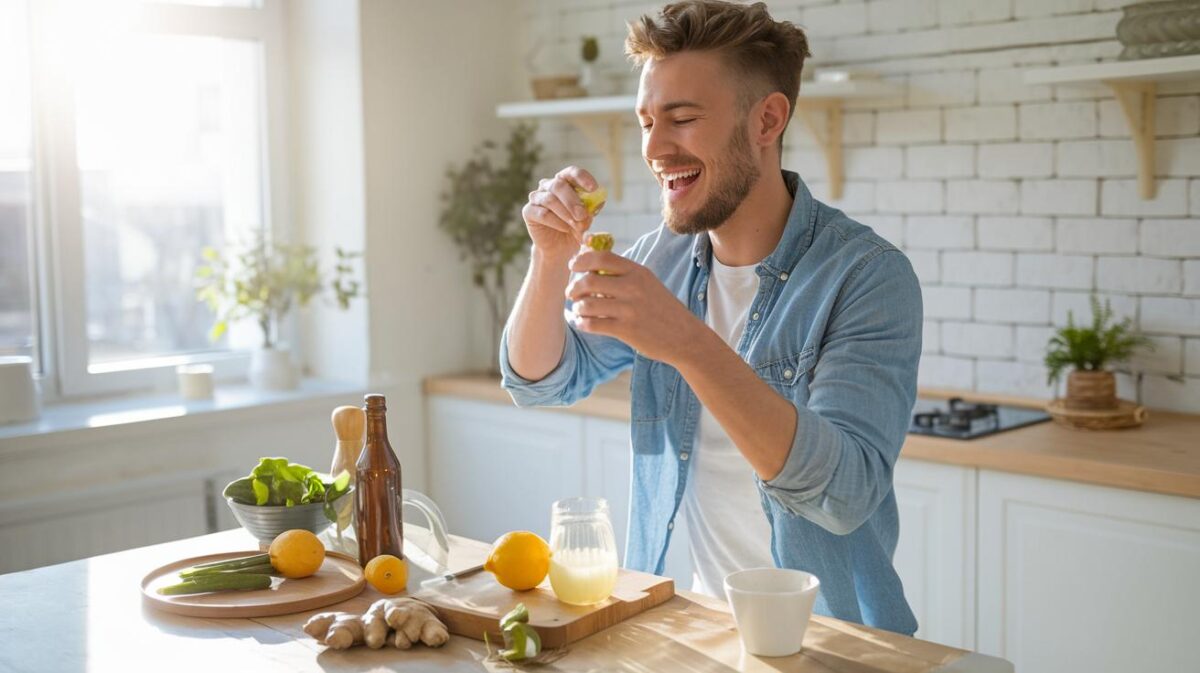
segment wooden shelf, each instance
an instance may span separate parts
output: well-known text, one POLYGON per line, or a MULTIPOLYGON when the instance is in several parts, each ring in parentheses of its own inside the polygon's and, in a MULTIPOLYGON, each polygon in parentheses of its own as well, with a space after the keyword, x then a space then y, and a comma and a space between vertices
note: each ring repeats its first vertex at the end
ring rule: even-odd
POLYGON ((1139 192, 1142 199, 1152 199, 1156 197, 1155 164, 1155 109, 1158 82, 1182 79, 1200 79, 1200 55, 1131 61, 1110 62, 1032 69, 1026 71, 1024 79, 1029 84, 1077 85, 1082 86, 1103 83, 1113 91, 1128 125, 1138 159, 1139 192))
MULTIPOLYGON (((570 120, 600 152, 609 164, 613 198, 620 201, 622 193, 622 145, 623 121, 633 117, 637 98, 631 95, 503 103, 495 110, 498 118, 531 118, 564 117, 570 120)), ((844 100, 896 97, 903 94, 903 88, 891 82, 871 79, 836 82, 802 82, 797 104, 797 114, 816 139, 825 157, 832 201, 841 198, 844 178, 842 160, 842 105, 844 100)))

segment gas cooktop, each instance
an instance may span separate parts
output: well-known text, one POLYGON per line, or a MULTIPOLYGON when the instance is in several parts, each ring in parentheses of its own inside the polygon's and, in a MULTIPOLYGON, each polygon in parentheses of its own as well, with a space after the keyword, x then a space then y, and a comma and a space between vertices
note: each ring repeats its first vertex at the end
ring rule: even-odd
POLYGON ((947 400, 919 398, 914 407, 909 433, 961 439, 972 439, 1050 420, 1050 416, 1041 410, 1012 406, 968 402, 959 397, 947 400))

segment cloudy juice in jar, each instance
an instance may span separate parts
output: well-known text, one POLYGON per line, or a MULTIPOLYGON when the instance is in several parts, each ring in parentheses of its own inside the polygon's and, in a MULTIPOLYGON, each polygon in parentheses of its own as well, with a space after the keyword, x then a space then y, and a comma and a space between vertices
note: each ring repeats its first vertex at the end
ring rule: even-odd
POLYGON ((618 575, 618 562, 614 552, 597 548, 557 549, 551 556, 549 575, 552 588, 557 598, 563 602, 575 605, 590 605, 604 601, 612 594, 618 575))

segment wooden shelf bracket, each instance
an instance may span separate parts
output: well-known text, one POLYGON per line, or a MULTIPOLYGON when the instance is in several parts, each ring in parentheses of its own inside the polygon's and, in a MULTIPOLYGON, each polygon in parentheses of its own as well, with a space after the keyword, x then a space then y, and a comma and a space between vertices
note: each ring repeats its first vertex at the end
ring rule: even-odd
POLYGON ((822 100, 806 101, 798 105, 796 110, 805 125, 813 135, 825 158, 830 200, 837 201, 842 198, 844 183, 842 113, 842 99, 823 99, 822 100))
POLYGON ((1154 199, 1156 195, 1155 164, 1155 130, 1156 84, 1152 81, 1130 81, 1110 80, 1105 82, 1113 91, 1128 125, 1138 160, 1138 176, 1139 192, 1142 199, 1154 199))
POLYGON ((590 115, 588 116, 572 116, 568 118, 591 144, 604 156, 609 168, 609 190, 611 198, 618 201, 622 199, 623 187, 623 157, 622 148, 623 130, 622 117, 615 115, 598 116, 590 115))

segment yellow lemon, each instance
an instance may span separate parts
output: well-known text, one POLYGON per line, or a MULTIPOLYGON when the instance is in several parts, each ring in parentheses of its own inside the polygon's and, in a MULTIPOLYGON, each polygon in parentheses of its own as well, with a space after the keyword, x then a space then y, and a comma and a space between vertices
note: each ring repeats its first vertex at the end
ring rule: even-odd
POLYGON ((599 208, 607 200, 607 189, 599 186, 596 190, 590 191, 585 190, 581 187, 574 187, 589 215, 595 215, 599 208))
POLYGON ((483 568, 492 573, 500 584, 517 591, 529 590, 540 584, 546 576, 549 570, 551 551, 546 541, 534 533, 527 531, 513 531, 503 535, 496 540, 483 568))
POLYGON ((321 541, 310 531, 299 529, 293 529, 280 534, 272 542, 269 548, 269 556, 272 567, 285 578, 294 579, 307 577, 316 573, 324 561, 326 550, 321 541))
POLYGON ((364 570, 364 577, 371 586, 380 592, 386 594, 394 594, 404 591, 407 585, 408 571, 406 560, 391 555, 383 554, 375 557, 368 562, 364 570))

